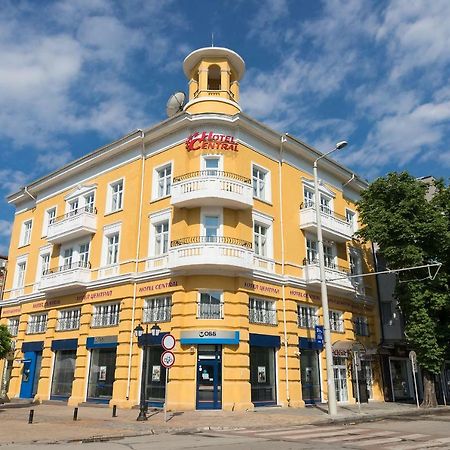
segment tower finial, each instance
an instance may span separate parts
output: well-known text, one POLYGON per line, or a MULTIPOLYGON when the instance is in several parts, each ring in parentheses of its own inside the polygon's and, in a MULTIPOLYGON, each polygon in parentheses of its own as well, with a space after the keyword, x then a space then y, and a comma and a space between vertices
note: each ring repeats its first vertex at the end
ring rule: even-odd
POLYGON ((211 47, 214 47, 214 32, 212 32, 211 35, 211 47))

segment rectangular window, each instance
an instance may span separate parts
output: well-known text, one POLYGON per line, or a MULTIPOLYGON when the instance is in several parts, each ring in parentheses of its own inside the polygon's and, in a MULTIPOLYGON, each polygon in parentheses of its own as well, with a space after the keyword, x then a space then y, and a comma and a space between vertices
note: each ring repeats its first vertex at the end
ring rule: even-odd
POLYGON ((165 197, 171 194, 171 183, 172 177, 171 164, 163 167, 157 170, 157 177, 158 181, 157 190, 157 198, 165 197))
POLYGON ((304 208, 310 208, 314 207, 314 193, 312 190, 305 188, 304 189, 304 208))
POLYGON ((16 288, 21 288, 23 287, 25 283, 26 263, 25 261, 21 262, 20 261, 17 265, 17 267, 16 288))
POLYGON ((334 254, 332 245, 325 244, 323 245, 324 251, 324 256, 325 266, 332 269, 336 269, 337 268, 335 262, 334 254))
POLYGON ((95 196, 93 191, 85 196, 85 211, 87 212, 94 213, 94 208, 95 196))
POLYGON ((169 221, 164 221, 154 225, 155 241, 154 256, 158 256, 164 254, 168 252, 169 238, 169 221))
POLYGON ((106 261, 107 265, 111 265, 116 264, 118 263, 119 245, 119 233, 115 233, 107 237, 107 259, 106 261))
POLYGON ((267 251, 267 241, 268 227, 257 223, 254 223, 254 250, 256 255, 263 256, 267 256, 268 252, 267 251))
POLYGON ((120 306, 119 302, 114 304, 111 304, 94 306, 94 312, 92 320, 92 327, 101 327, 116 326, 119 321, 119 312, 120 306))
POLYGON ((250 298, 249 303, 249 319, 250 323, 257 323, 262 324, 277 325, 276 306, 275 301, 266 300, 260 299, 250 298))
POLYGON ((57 331, 75 330, 80 328, 80 323, 81 309, 70 309, 68 310, 62 310, 59 312, 59 316, 57 324, 57 331))
POLYGON ((331 311, 330 309, 329 313, 330 319, 330 327, 331 331, 336 332, 344 332, 344 322, 343 315, 341 312, 337 311, 331 311))
POLYGON ((79 205, 79 201, 78 198, 76 198, 68 203, 68 214, 66 215, 70 216, 68 217, 76 215, 78 212, 79 205))
POLYGON ((219 169, 220 158, 214 157, 205 157, 203 158, 204 168, 204 174, 207 176, 217 176, 219 169))
POLYGON ((348 209, 346 209, 346 220, 351 226, 352 231, 355 232, 357 229, 356 213, 355 212, 348 209))
POLYGON ((40 254, 41 262, 40 260, 41 267, 41 271, 40 275, 44 275, 48 273, 50 268, 50 253, 40 254))
POLYGON ((27 220, 29 221, 24 222, 22 226, 22 232, 20 242, 20 246, 24 246, 30 244, 32 227, 32 220, 27 220))
POLYGON ((331 199, 328 197, 323 196, 325 195, 321 195, 320 198, 320 203, 321 211, 326 214, 331 215, 332 212, 331 207, 331 199))
POLYGON ((110 185, 111 197, 110 212, 114 212, 119 210, 122 209, 123 205, 123 180, 120 180, 110 185))
POLYGON ((309 239, 307 239, 307 263, 310 264, 314 264, 318 262, 318 246, 316 241, 309 239))
POLYGON ((356 335, 359 336, 369 336, 369 332, 368 321, 367 317, 363 316, 357 316, 354 320, 354 330, 356 335))
POLYGON ((46 331, 47 325, 47 313, 43 313, 45 314, 40 314, 30 315, 30 319, 29 320, 27 330, 27 334, 32 334, 43 333, 46 331))
POLYGON ((217 242, 217 238, 220 224, 218 216, 205 216, 204 219, 204 227, 206 239, 206 242, 217 242))
POLYGON ((252 171, 253 189, 253 196, 259 199, 264 200, 268 200, 268 189, 267 184, 268 172, 260 167, 254 166, 252 171))
POLYGON ((298 326, 305 328, 314 328, 318 323, 317 309, 318 308, 299 304, 297 307, 298 315, 298 326))
POLYGON ((147 299, 145 302, 143 313, 143 322, 148 323, 167 322, 171 320, 171 296, 166 296, 157 298, 147 299))
POLYGON ((68 248, 64 250, 63 257, 63 270, 69 270, 72 268, 73 256, 73 248, 68 248))
POLYGON ((351 283, 355 288, 357 293, 363 295, 365 292, 364 285, 364 281, 362 276, 356 276, 362 274, 363 272, 362 262, 362 258, 361 254, 359 250, 355 248, 349 248, 349 257, 350 273, 354 276, 350 278, 351 283))
POLYGON ((10 336, 17 336, 18 334, 19 322, 19 318, 11 318, 9 319, 8 320, 8 325, 7 325, 9 333, 12 335, 10 336))
POLYGON ((89 243, 85 243, 80 245, 79 252, 79 266, 81 267, 88 268, 89 266, 89 247, 90 247, 89 243))
POLYGON ((43 236, 47 236, 49 226, 56 222, 56 211, 57 213, 56 207, 47 210, 46 211, 44 219, 43 228, 42 232, 43 236))
POLYGON ((204 292, 200 294, 200 298, 198 306, 197 318, 202 319, 223 319, 223 307, 221 299, 222 295, 221 292, 213 292, 204 292))

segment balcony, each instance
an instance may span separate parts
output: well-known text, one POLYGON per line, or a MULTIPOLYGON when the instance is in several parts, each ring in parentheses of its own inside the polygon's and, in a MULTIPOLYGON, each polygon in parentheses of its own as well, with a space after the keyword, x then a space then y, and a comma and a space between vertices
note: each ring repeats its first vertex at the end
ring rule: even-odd
POLYGON ((203 170, 190 173, 174 178, 172 189, 171 202, 172 206, 189 208, 207 206, 218 206, 236 209, 244 209, 253 207, 253 190, 251 180, 247 178, 228 172, 213 170, 203 170))
POLYGON ((48 241, 52 243, 57 244, 74 239, 95 233, 97 228, 96 208, 87 207, 75 210, 57 218, 53 223, 49 224, 48 228, 47 237, 48 241))
POLYGON ((216 236, 197 236, 172 241, 169 251, 168 266, 171 269, 212 269, 225 270, 230 269, 238 271, 243 270, 251 270, 253 267, 253 252, 251 243, 240 239, 216 236))
POLYGON ((80 262, 69 264, 45 271, 42 276, 40 282, 40 290, 44 292, 49 292, 64 291, 68 292, 77 290, 81 288, 85 288, 91 279, 91 274, 90 263, 80 262))
MULTIPOLYGON (((355 288, 352 283, 348 277, 348 269, 340 267, 336 265, 331 265, 325 268, 325 275, 328 286, 333 287, 340 290, 350 291, 354 292, 355 288)), ((320 271, 319 266, 316 262, 312 264, 308 264, 304 266, 304 270, 305 278, 306 283, 311 286, 320 286, 320 271)))
MULTIPOLYGON (((338 214, 325 207, 321 207, 321 212, 322 232, 324 238, 339 242, 345 242, 351 240, 354 232, 352 223, 348 222, 345 217, 338 214)), ((317 233, 317 223, 314 205, 310 205, 306 208, 302 208, 300 211, 300 228, 303 230, 317 233)))

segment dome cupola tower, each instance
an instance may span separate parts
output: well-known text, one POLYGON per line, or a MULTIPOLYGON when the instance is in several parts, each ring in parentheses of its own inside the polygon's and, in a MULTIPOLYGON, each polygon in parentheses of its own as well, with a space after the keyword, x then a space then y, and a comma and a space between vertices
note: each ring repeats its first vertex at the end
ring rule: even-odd
POLYGON ((183 109, 190 114, 211 113, 220 113, 233 115, 241 111, 239 104, 239 81, 242 77, 245 71, 245 64, 243 59, 235 52, 226 48, 216 47, 206 47, 194 51, 185 58, 183 65, 184 72, 189 81, 189 100, 183 109))

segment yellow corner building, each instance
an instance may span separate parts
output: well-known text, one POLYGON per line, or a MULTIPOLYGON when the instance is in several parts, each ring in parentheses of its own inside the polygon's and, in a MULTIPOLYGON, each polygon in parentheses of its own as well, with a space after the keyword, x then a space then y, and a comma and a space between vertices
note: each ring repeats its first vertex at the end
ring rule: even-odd
POLYGON ((16 209, 9 256, 9 266, 1 312, 1 323, 7 324, 15 342, 14 351, 0 364, 1 390, 11 398, 67 401, 70 406, 92 401, 130 409, 140 403, 142 385, 146 404, 161 406, 166 398, 170 410, 216 409, 243 410, 265 405, 297 407, 327 401, 327 377, 333 377, 338 403, 355 402, 351 348, 363 348, 359 373, 362 399, 382 400, 377 344, 380 336, 376 286, 373 277, 347 277, 372 270, 372 251, 351 238, 359 225, 355 204, 366 183, 343 166, 326 157, 319 161, 320 199, 315 199, 312 166, 321 153, 291 136, 278 133, 244 114, 239 104, 239 82, 246 68, 243 59, 230 49, 213 47, 196 50, 186 57, 183 67, 190 84, 186 105, 180 93, 169 101, 170 117, 158 125, 129 134, 28 185, 7 199, 16 209), (333 374, 327 374, 320 326, 323 322, 318 261, 317 226, 313 203, 320 201, 333 349, 333 374), (175 337, 175 362, 168 375, 167 388, 161 340, 169 332, 175 337), (134 329, 142 327, 144 333, 137 338, 134 329))

